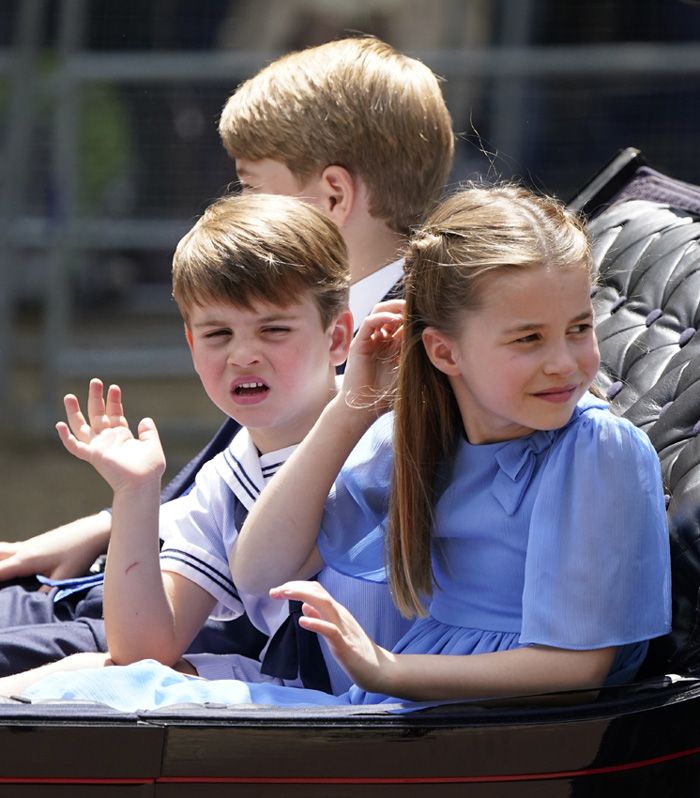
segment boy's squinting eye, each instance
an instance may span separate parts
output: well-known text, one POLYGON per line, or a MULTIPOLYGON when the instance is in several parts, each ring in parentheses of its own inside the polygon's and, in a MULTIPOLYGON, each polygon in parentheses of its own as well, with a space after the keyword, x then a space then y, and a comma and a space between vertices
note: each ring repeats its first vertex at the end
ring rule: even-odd
POLYGON ((287 327, 276 326, 267 327, 263 328, 262 332, 267 334, 278 335, 284 334, 290 332, 291 328, 287 327))
POLYGON ((231 335, 230 330, 226 329, 219 329, 213 330, 205 333, 203 338, 210 339, 231 335))

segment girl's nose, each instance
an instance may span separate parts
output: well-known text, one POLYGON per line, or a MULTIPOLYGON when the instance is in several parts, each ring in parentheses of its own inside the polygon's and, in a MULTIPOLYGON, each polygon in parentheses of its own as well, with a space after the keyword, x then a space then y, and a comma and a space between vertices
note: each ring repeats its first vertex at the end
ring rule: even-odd
POLYGON ((568 344, 565 341, 549 348, 545 362, 544 367, 545 372, 551 374, 568 374, 575 370, 576 366, 576 359, 568 344))

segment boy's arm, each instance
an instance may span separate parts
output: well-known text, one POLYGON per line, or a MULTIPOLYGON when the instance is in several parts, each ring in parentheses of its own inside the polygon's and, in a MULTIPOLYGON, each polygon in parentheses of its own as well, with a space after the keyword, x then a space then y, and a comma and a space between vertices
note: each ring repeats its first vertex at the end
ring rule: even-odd
POLYGON ((104 612, 110 655, 119 664, 150 657, 167 664, 177 662, 215 602, 206 592, 189 581, 172 574, 161 576, 159 554, 159 529, 160 479, 165 467, 165 459, 155 426, 149 418, 139 424, 138 437, 133 436, 124 417, 120 389, 110 385, 105 404, 102 382, 91 380, 88 399, 88 422, 83 415, 77 399, 71 395, 64 399, 68 422, 56 425, 60 438, 68 451, 91 464, 114 490, 111 537, 105 576, 104 612))
POLYGON ((53 579, 69 578, 84 575, 98 556, 106 553, 111 525, 111 515, 107 512, 102 512, 79 519, 22 541, 10 542, 0 542, 0 582, 8 580, 40 574, 53 579))
MULTIPOLYGON (((83 576, 98 557, 106 553, 109 541, 112 519, 110 511, 104 510, 95 514, 81 518, 21 541, 0 541, 0 582, 39 574, 52 579, 63 579, 83 576)), ((161 503, 172 500, 190 486, 202 464, 211 459, 228 445, 241 426, 229 417, 205 447, 161 491, 161 503)))
POLYGON ((271 587, 292 579, 307 579, 319 571, 323 564, 315 545, 327 495, 341 467, 356 444, 378 415, 388 407, 382 399, 392 378, 403 318, 403 301, 394 301, 379 304, 361 326, 353 342, 341 390, 323 411, 318 421, 295 452, 270 482, 252 508, 232 551, 230 564, 234 582, 241 591, 264 596, 271 587))

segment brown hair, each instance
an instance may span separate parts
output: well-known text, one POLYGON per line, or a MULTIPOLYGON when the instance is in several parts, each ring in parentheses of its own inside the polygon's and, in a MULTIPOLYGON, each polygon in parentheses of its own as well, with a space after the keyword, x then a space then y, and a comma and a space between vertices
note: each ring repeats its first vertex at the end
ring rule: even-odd
POLYGON ((406 259, 406 317, 396 400, 393 486, 390 503, 388 554, 394 599, 402 613, 425 615, 424 600, 432 594, 431 543, 434 505, 438 497, 437 475, 454 454, 456 444, 463 431, 462 419, 447 376, 432 365, 422 344, 422 332, 430 326, 450 336, 457 336, 465 312, 479 308, 481 284, 507 270, 543 267, 553 269, 592 268, 588 237, 580 221, 555 199, 538 196, 519 186, 504 185, 493 187, 471 187, 454 194, 438 207, 410 242, 406 259))
POLYGON ((310 291, 316 301, 324 329, 347 306, 349 289, 349 268, 345 243, 337 227, 321 212, 306 202, 290 197, 259 194, 253 195, 226 196, 214 202, 179 243, 174 254, 172 270, 173 296, 187 324, 191 306, 221 301, 249 309, 254 302, 267 302, 285 307, 299 299, 302 292, 310 291))
POLYGON ((242 84, 228 100, 221 115, 219 133, 230 156, 255 160, 267 158, 283 162, 302 183, 329 165, 340 165, 363 180, 369 191, 371 215, 384 220, 398 233, 407 234, 410 227, 422 219, 428 207, 436 201, 448 175, 452 162, 454 143, 451 120, 436 76, 425 65, 394 50, 391 46, 373 37, 342 39, 283 56, 242 84))

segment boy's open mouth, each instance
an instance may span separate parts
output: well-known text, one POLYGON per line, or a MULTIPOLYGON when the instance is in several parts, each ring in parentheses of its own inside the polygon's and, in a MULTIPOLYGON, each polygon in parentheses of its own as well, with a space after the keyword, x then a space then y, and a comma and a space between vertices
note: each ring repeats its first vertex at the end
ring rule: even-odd
POLYGON ((237 396, 254 396, 262 394, 269 391, 269 387, 263 383, 258 381, 251 381, 238 384, 233 391, 237 396))

